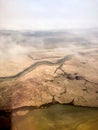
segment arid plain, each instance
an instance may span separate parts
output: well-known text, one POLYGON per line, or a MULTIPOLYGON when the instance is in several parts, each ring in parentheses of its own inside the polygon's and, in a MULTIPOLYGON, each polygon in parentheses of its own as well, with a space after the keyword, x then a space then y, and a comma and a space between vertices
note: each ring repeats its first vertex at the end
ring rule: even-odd
MULTIPOLYGON (((45 121, 43 119, 41 124, 39 122, 36 127, 36 123, 40 117, 33 113, 28 116, 29 112, 36 108, 44 108, 51 104, 64 104, 87 107, 98 107, 98 29, 88 29, 86 30, 77 30, 55 31, 35 31, 37 32, 29 31, 21 31, 1 30, 0 33, 0 115, 0 119, 2 122, 0 125, 0 129, 12 127, 13 130, 21 130, 27 129, 27 125, 29 128, 29 130, 38 130, 46 128, 47 129, 51 127, 49 125, 49 121, 45 123, 48 125, 42 125, 45 121), (34 119, 30 120, 33 114, 34 119), (31 124, 32 120, 35 124, 31 124), (41 126, 39 129, 39 124, 41 126), (24 116, 27 115, 27 118, 24 116)), ((72 115, 68 113, 68 117, 64 118, 59 115, 62 120, 58 124, 54 122, 50 122, 52 123, 51 129, 55 129, 57 125, 63 130, 65 130, 65 127, 69 130, 72 128, 82 129, 88 130, 90 128, 97 128, 98 118, 95 119, 97 109, 92 108, 92 110, 88 111, 89 109, 85 108, 85 110, 81 108, 75 108, 71 106, 57 106, 50 107, 45 110, 34 110, 37 112, 39 111, 39 115, 41 114, 41 117, 47 118, 51 115, 51 112, 57 113, 55 112, 64 112, 65 116, 68 108, 68 111, 73 109, 72 115), (73 121, 74 112, 78 110, 77 117, 81 114, 78 113, 86 113, 87 115, 78 119, 77 118, 73 121), (94 119, 96 123, 88 123, 88 118, 91 122, 90 118, 94 119), (46 116, 44 115, 46 110, 49 109, 50 113, 49 115, 46 116), (86 119, 86 124, 83 125, 79 122, 84 121, 82 120, 86 119), (66 119, 66 118, 71 118, 73 119, 66 123, 66 119), (63 119, 65 122, 65 124, 61 124, 63 119), (77 125, 78 122, 80 125, 77 125), (70 123, 74 123, 72 125, 70 123), (65 126, 67 124, 68 127, 65 126)), ((57 115, 55 120, 58 121, 57 115)))
POLYGON ((35 32, 29 31, 19 31, 1 30, 0 33, 0 108, 3 109, 10 109, 8 108, 15 109, 30 106, 35 107, 39 107, 45 104, 57 102, 63 104, 71 104, 75 105, 82 106, 98 107, 98 29, 89 29, 87 30, 74 30, 60 31, 45 31, 41 32, 39 31, 35 32))

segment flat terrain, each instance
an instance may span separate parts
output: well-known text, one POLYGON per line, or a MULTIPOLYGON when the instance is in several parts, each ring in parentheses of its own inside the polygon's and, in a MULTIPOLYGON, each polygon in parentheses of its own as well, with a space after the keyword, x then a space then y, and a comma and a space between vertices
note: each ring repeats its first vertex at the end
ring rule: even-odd
POLYGON ((0 33, 0 109, 12 109, 16 111, 17 109, 30 106, 34 107, 38 107, 44 104, 53 103, 58 102, 62 104, 71 104, 75 105, 82 106, 98 107, 98 30, 89 30, 71 31, 73 30, 63 31, 40 32, 24 31, 26 32, 19 31, 1 30, 0 33), (67 60, 66 57, 70 57, 67 60))

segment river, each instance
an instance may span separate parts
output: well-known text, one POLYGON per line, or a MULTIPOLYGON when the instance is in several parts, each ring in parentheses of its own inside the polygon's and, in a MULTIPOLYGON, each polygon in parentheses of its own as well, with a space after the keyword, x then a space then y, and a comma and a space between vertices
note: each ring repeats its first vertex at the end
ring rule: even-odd
POLYGON ((45 108, 30 110, 26 115, 22 116, 16 116, 12 118, 12 130, 98 130, 98 108, 93 108, 81 107, 77 107, 68 105, 64 105, 56 104, 45 108))

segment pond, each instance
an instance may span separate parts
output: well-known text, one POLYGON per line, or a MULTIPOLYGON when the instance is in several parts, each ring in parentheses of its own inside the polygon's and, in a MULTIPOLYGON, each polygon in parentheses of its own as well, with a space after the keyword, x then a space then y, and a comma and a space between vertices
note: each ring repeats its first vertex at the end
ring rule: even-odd
POLYGON ((31 110, 30 108, 29 112, 26 115, 22 116, 14 116, 12 119, 12 130, 98 130, 98 108, 79 107, 78 107, 67 105, 54 104, 54 105, 49 106, 49 107, 31 110))

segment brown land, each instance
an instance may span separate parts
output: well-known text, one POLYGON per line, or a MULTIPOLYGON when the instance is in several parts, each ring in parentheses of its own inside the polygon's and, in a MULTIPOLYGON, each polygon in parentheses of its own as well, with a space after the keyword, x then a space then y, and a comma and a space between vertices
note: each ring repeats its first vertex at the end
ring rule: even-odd
POLYGON ((82 33, 76 34, 68 33, 66 32, 54 33, 39 35, 38 32, 34 34, 30 33, 16 32, 12 33, 12 32, 1 31, 0 56, 1 60, 0 61, 0 77, 6 77, 15 75, 20 72, 24 70, 29 66, 36 62, 47 61, 54 63, 58 60, 62 59, 63 57, 71 54, 73 57, 62 64, 56 65, 51 66, 47 64, 39 65, 34 69, 22 76, 16 79, 12 78, 11 80, 6 80, 0 81, 0 109, 10 109, 16 111, 23 107, 25 108, 29 106, 35 107, 39 107, 45 104, 53 103, 70 104, 81 106, 98 107, 98 43, 98 39, 96 35, 92 33, 93 34, 87 34, 89 33, 83 34, 82 33))

